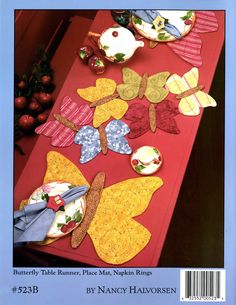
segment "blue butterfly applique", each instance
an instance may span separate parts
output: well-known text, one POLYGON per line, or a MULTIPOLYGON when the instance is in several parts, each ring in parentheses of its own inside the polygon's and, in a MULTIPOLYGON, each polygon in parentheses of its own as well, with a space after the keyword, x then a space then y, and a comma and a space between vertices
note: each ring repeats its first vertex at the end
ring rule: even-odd
MULTIPOLYGON (((102 148, 101 149, 100 135, 98 129, 88 125, 81 128, 77 133, 74 139, 75 144, 82 144, 81 152, 80 163, 85 163, 91 160, 97 156, 101 152, 102 148)), ((105 128, 106 135, 107 141, 107 147, 111 150, 118 153, 123 154, 131 154, 132 150, 124 136, 128 134, 130 130, 127 124, 126 124, 120 120, 111 120, 105 128)))

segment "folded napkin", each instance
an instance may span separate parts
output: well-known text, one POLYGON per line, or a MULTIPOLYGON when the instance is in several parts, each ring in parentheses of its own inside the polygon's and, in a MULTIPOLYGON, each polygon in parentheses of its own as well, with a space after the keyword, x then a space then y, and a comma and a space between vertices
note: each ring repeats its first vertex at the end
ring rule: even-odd
MULTIPOLYGON (((162 17, 158 10, 131 10, 131 12, 140 18, 144 21, 148 23, 152 23, 158 16, 162 17)), ((164 30, 166 31, 173 36, 177 38, 179 38, 181 37, 181 33, 179 31, 176 27, 168 22, 165 22, 165 25, 164 30)))
POLYGON ((44 201, 38 203, 27 205, 22 209, 14 212, 14 244, 18 243, 36 241, 43 241, 45 238, 54 220, 56 212, 60 207, 69 203, 84 195, 87 192, 88 188, 87 186, 80 186, 72 188, 60 195, 54 196, 49 198, 48 202, 44 201))

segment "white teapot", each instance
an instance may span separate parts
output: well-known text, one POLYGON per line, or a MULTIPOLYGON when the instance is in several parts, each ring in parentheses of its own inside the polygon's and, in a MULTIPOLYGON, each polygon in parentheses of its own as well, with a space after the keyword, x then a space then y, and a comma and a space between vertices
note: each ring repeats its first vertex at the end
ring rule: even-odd
POLYGON ((131 31, 125 28, 118 25, 114 25, 114 26, 103 31, 101 35, 93 32, 88 32, 88 36, 93 39, 93 41, 97 40, 98 46, 101 52, 108 60, 112 62, 123 63, 132 57, 137 48, 144 46, 144 42, 136 40, 134 36, 131 31))

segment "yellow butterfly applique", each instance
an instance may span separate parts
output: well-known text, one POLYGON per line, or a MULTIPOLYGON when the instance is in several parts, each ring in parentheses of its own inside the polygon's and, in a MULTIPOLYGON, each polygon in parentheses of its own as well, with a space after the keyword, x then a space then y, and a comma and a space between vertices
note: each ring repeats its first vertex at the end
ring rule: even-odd
POLYGON ((168 90, 162 87, 165 85, 166 81, 170 74, 169 72, 163 72, 159 73, 149 76, 145 73, 142 77, 132 69, 125 67, 122 69, 123 81, 125 83, 117 85, 117 90, 120 97, 124 100, 131 100, 137 97, 141 98, 144 96, 152 103, 158 103, 165 99, 168 94, 168 90))
POLYGON ((190 116, 197 116, 200 112, 200 107, 204 108, 209 106, 213 107, 217 106, 216 101, 209 95, 201 90, 204 86, 198 85, 199 73, 198 68, 193 68, 181 77, 176 74, 171 75, 165 84, 171 93, 178 94, 176 98, 180 99, 179 106, 179 110, 182 114, 190 116))
MULTIPOLYGON (((99 203, 92 221, 87 232, 90 236, 98 256, 105 262, 111 264, 121 264, 128 261, 137 255, 148 243, 151 237, 151 233, 142 225, 132 218, 143 213, 148 206, 154 192, 162 186, 163 182, 161 178, 157 177, 142 177, 138 178, 134 178, 123 181, 103 189, 99 203)), ((47 156, 47 169, 44 179, 44 183, 54 180, 66 181, 75 185, 88 185, 88 183, 80 171, 78 167, 65 157, 59 153, 54 151, 50 151, 47 156)), ((48 239, 43 244, 54 241, 48 239)))
POLYGON ((96 80, 96 87, 92 86, 84 89, 77 89, 78 95, 87 101, 91 103, 90 108, 93 104, 97 105, 94 113, 93 122, 94 127, 99 127, 103 123, 110 119, 112 117, 116 119, 121 119, 124 115, 128 109, 128 103, 117 97, 119 96, 116 92, 116 84, 114 80, 106 78, 100 78, 96 80), (102 101, 102 103, 98 102, 102 101))

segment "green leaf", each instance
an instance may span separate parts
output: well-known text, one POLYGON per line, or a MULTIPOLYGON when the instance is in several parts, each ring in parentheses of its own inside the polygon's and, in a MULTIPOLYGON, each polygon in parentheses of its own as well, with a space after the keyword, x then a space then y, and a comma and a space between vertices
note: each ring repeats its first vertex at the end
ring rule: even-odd
POLYGON ((136 17, 134 17, 134 23, 137 24, 142 25, 142 20, 140 18, 136 17))
POLYGON ((47 193, 43 193, 45 194, 42 194, 41 198, 43 199, 41 200, 45 200, 48 201, 49 199, 49 195, 47 193))
POLYGON ((79 53, 80 57, 83 59, 85 57, 86 53, 85 51, 81 50, 79 53))
POLYGON ((119 28, 121 26, 117 25, 113 25, 112 28, 119 28))
POLYGON ((96 65, 99 66, 104 66, 104 63, 100 60, 96 60, 96 65))
POLYGON ((62 206, 58 209, 61 211, 65 212, 65 208, 66 207, 62 206))
POLYGON ((82 218, 82 215, 80 211, 77 211, 73 216, 73 218, 72 219, 77 222, 80 222, 82 218))
POLYGON ((158 150, 155 148, 152 149, 156 152, 155 153, 159 154, 158 150))
POLYGON ((163 41, 168 39, 169 38, 170 38, 169 34, 168 36, 165 36, 165 33, 159 33, 158 35, 158 39, 163 41))
POLYGON ((66 215, 66 223, 67 223, 73 219, 69 216, 67 215, 66 215))
POLYGON ((191 18, 193 13, 192 11, 188 11, 186 15, 180 18, 183 20, 186 20, 191 18))
POLYGON ((146 167, 141 164, 137 166, 136 165, 135 170, 138 172, 140 172, 146 167))
POLYGON ((57 228, 61 228, 64 224, 65 223, 57 223, 57 228))
POLYGON ((103 47, 104 51, 105 50, 109 49, 109 46, 105 45, 103 47))
POLYGON ((188 11, 187 14, 188 18, 191 18, 193 12, 192 11, 188 11))
POLYGON ((117 53, 114 55, 116 59, 118 62, 123 61, 124 61, 124 58, 125 54, 123 53, 117 53))

